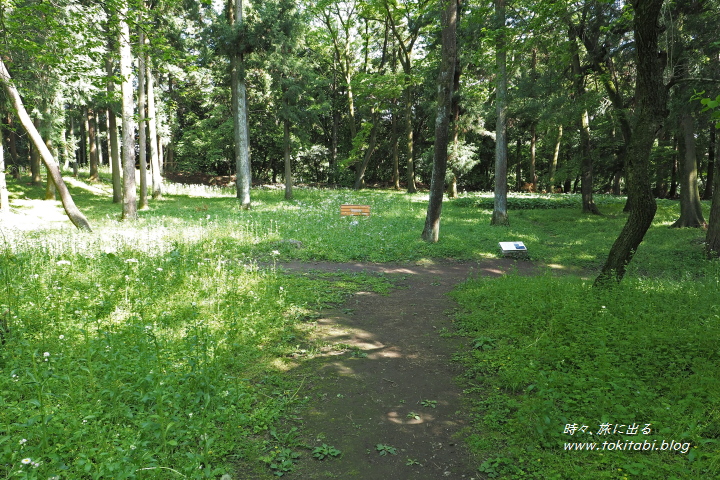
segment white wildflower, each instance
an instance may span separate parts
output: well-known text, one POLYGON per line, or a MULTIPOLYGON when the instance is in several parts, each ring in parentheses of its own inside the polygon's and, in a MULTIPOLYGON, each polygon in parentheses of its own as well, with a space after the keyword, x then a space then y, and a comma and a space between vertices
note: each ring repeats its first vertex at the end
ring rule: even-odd
POLYGON ((21 462, 22 464, 27 465, 31 463, 32 462, 31 458, 25 458, 21 460, 21 462))
POLYGON ((58 265, 70 265, 71 263, 70 261, 66 260, 60 260, 55 263, 58 265))

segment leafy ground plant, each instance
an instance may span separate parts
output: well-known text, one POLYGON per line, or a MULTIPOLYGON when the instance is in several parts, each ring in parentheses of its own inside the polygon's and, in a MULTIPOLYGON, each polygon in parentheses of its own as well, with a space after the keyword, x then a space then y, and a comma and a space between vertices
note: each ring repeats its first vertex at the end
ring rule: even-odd
POLYGON ((327 458, 338 457, 341 455, 341 451, 332 446, 326 444, 322 444, 322 445, 313 449, 312 453, 313 457, 319 460, 323 460, 327 458))
POLYGON ((385 456, 389 454, 392 455, 396 455, 398 450, 394 447, 389 445, 381 444, 377 444, 376 446, 376 450, 379 454, 381 456, 385 456))

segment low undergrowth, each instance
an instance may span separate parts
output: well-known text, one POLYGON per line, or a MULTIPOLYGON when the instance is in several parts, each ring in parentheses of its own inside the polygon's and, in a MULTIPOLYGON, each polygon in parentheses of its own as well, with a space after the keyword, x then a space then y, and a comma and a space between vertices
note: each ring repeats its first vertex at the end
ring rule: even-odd
MULTIPOLYGON (((56 236, 42 242, 28 238, 20 245, 6 246, 0 254, 0 310, 3 325, 0 365, 0 478, 55 479, 113 478, 118 479, 218 478, 241 462, 249 476, 260 478, 253 470, 266 468, 259 458, 274 452, 278 444, 277 424, 307 400, 298 392, 306 380, 293 372, 298 351, 310 356, 315 347, 306 340, 318 307, 343 300, 345 294, 363 288, 385 288, 382 279, 348 275, 325 278, 278 274, 273 267, 260 267, 224 248, 223 242, 183 242, 180 233, 166 250, 136 249, 129 245, 110 249, 99 231, 80 242, 67 242, 56 236)), ((125 232, 136 242, 143 242, 142 230, 125 232)))
MULTIPOLYGON (((78 179, 72 189, 77 204, 92 222, 93 234, 79 233, 66 226, 53 230, 0 229, 0 478, 132 478, 212 478, 241 469, 250 479, 290 473, 298 451, 297 433, 282 427, 306 399, 299 393, 306 381, 293 367, 320 347, 306 340, 318 308, 359 289, 387 290, 387 281, 375 276, 278 275, 274 263, 289 260, 400 262, 449 258, 462 260, 498 257, 498 241, 524 241, 531 259, 559 271, 579 271, 592 279, 625 221, 624 198, 596 196, 604 216, 583 215, 574 196, 522 197, 510 208, 510 228, 492 228, 484 194, 470 194, 444 204, 440 242, 431 245, 420 240, 428 194, 408 195, 402 192, 298 189, 290 202, 277 190, 253 190, 253 209, 239 211, 232 190, 173 186, 163 200, 152 202, 135 223, 118 222, 120 206, 111 204, 106 183, 90 188, 78 179), (341 203, 370 204, 371 217, 340 217, 341 203)), ((465 389, 475 405, 470 443, 483 459, 481 471, 492 478, 586 478, 589 470, 594 478, 711 478, 718 475, 720 425, 718 268, 703 258, 703 230, 666 228, 678 217, 677 202, 663 202, 620 287, 599 293, 578 277, 504 278, 469 282, 455 294, 465 311, 458 319, 459 330, 470 337, 472 349, 457 356, 467 368, 465 389), (596 442, 678 442, 680 451, 611 450, 567 451, 564 445, 596 442), (603 425, 612 424, 614 434, 599 435, 603 425), (624 436, 613 428, 623 424, 624 436)), ((18 214, 44 195, 43 189, 11 181, 10 188, 18 214)))
POLYGON ((463 308, 456 321, 460 332, 470 338, 470 349, 457 357, 465 367, 464 388, 474 410, 470 445, 482 459, 480 470, 490 478, 520 479, 531 478, 560 479, 584 478, 605 479, 644 478, 690 479, 717 478, 720 473, 720 376, 720 306, 717 295, 720 287, 720 264, 709 264, 700 280, 628 279, 614 289, 598 292, 587 282, 574 277, 521 277, 513 274, 497 279, 479 279, 466 283, 453 294, 463 308))

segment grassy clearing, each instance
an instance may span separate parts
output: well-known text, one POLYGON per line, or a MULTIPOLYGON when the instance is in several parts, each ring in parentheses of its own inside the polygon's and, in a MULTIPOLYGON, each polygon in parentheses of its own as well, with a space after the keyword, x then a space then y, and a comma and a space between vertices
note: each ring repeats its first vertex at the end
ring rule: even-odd
MULTIPOLYGON (((523 240, 534 260, 592 278, 625 220, 622 199, 597 196, 605 217, 581 216, 577 196, 515 196, 510 228, 491 228, 486 195, 467 195, 444 205, 440 243, 431 246, 419 240, 426 208, 426 194, 296 189, 296 198, 286 203, 280 190, 253 190, 253 210, 239 211, 231 189, 173 186, 164 200, 153 203, 134 225, 118 222, 119 206, 110 204, 106 184, 91 188, 79 180, 70 189, 95 230, 93 234, 78 233, 68 226, 43 231, 2 230, 0 312, 7 330, 0 352, 0 475, 9 478, 215 478, 241 465, 255 477, 292 471, 297 435, 280 427, 307 400, 299 393, 306 381, 294 368, 320 347, 307 340, 317 309, 359 289, 387 290, 386 280, 370 276, 278 275, 272 263, 290 259, 383 262, 497 257, 497 241, 523 240), (372 217, 339 217, 341 203, 371 204, 372 217)), ((716 475, 720 461, 715 441, 720 433, 718 372, 719 266, 702 258, 702 231, 666 228, 677 216, 677 203, 660 201, 658 214, 622 285, 611 292, 596 292, 579 276, 524 278, 513 276, 467 283, 456 293, 463 310, 457 321, 461 333, 470 337, 472 349, 457 355, 466 367, 467 396, 475 402, 470 443, 481 459, 483 473, 498 478, 579 478, 590 470, 595 478, 708 478, 716 475), (587 437, 564 434, 565 424, 587 425, 597 432, 598 423, 629 424, 651 424, 652 433, 644 438, 691 443, 687 453, 603 452, 564 452, 563 442, 585 442, 587 437)), ((11 194, 21 212, 20 199, 42 199, 44 190, 11 182, 11 194)))

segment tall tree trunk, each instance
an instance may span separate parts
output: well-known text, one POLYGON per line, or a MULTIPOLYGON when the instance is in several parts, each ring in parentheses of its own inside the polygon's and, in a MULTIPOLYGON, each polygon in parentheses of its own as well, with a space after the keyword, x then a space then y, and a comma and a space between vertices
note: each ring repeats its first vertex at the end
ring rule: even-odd
POLYGON ((497 120, 496 127, 495 173, 494 208, 490 225, 509 225, 507 209, 507 159, 508 155, 507 140, 507 83, 506 60, 505 0, 495 0, 495 9, 496 21, 495 28, 499 30, 496 42, 496 66, 497 70, 496 105, 497 120))
POLYGON ((406 171, 407 193, 414 193, 418 191, 415 182, 414 157, 414 133, 412 108, 413 98, 411 81, 408 77, 406 81, 407 83, 404 96, 405 100, 405 110, 404 114, 405 118, 406 150, 406 156, 407 166, 406 171))
POLYGON ((113 203, 122 203, 122 170, 118 137, 117 118, 112 106, 107 109, 108 125, 108 133, 110 149, 111 172, 113 189, 113 203))
POLYGON ((5 122, 8 127, 6 140, 9 149, 11 166, 10 169, 15 179, 20 179, 20 172, 18 160, 17 145, 17 135, 14 129, 13 123, 13 119, 8 112, 5 118, 5 122))
MULTIPOLYGON (((30 160, 31 182, 33 186, 37 186, 41 185, 42 181, 41 174, 41 161, 40 154, 38 150, 34 145, 30 145, 30 160)), ((41 128, 41 120, 38 118, 33 118, 33 126, 38 132, 41 128)))
POLYGON ((590 133, 589 116, 587 110, 584 110, 582 115, 580 135, 581 137, 581 181, 582 213, 600 214, 598 209, 593 200, 593 167, 591 141, 590 133))
POLYGON ((88 157, 88 135, 89 127, 87 119, 87 112, 86 108, 83 108, 82 113, 82 118, 80 124, 81 128, 80 135, 80 142, 81 144, 79 154, 79 165, 85 166, 89 164, 88 157))
POLYGON ((6 181, 5 168, 4 143, 4 136, 0 134, 0 214, 5 214, 9 213, 9 197, 7 185, 6 181))
POLYGON ((96 137, 96 128, 95 113, 93 109, 89 108, 86 111, 86 123, 88 126, 89 161, 90 166, 89 173, 89 180, 94 182, 99 181, 98 156, 96 137))
POLYGON ((708 162, 706 183, 702 198, 704 200, 711 200, 713 197, 713 189, 715 173, 715 169, 716 133, 716 129, 713 123, 710 127, 708 150, 708 162))
POLYGON ((391 135, 392 153, 393 175, 393 188, 396 190, 400 190, 399 151, 399 139, 397 127, 397 114, 396 110, 397 104, 397 100, 393 98, 393 107, 392 114, 391 135))
POLYGON ((103 154, 103 148, 102 133, 103 123, 101 120, 101 114, 102 110, 97 112, 95 119, 96 125, 96 136, 98 164, 100 166, 104 165, 103 154))
POLYGON ((672 199, 677 198, 677 194, 678 182, 677 180, 679 167, 679 160, 680 152, 679 145, 680 143, 677 136, 674 136, 673 141, 673 147, 674 153, 672 157, 671 169, 670 178, 670 188, 668 192, 667 198, 672 199))
MULTIPOLYGON (((457 158, 459 150, 459 131, 460 105, 458 95, 454 94, 452 98, 452 126, 453 130, 452 147, 452 152, 449 156, 448 161, 451 171, 451 176, 449 184, 447 187, 448 197, 453 199, 458 197, 458 191, 457 186, 460 173, 457 167, 457 158)), ((453 89, 456 94, 459 90, 461 70, 458 65, 456 57, 456 65, 453 89)), ((460 5, 458 3, 458 10, 460 5)))
POLYGON ((555 176, 557 169, 559 154, 563 132, 563 127, 561 123, 558 128, 558 134, 550 165, 549 173, 550 181, 550 187, 552 192, 556 191, 555 190, 555 176))
POLYGON ((714 177, 713 194, 711 207, 708 224, 708 228, 706 236, 706 254, 708 259, 711 259, 720 257, 720 149, 716 149, 715 152, 714 164, 715 168, 714 177))
POLYGON ((152 179, 152 199, 158 199, 162 198, 163 185, 162 184, 162 177, 160 169, 159 150, 159 141, 157 133, 157 115, 154 88, 154 79, 149 55, 146 54, 146 75, 147 97, 147 115, 146 119, 148 127, 148 134, 150 158, 150 163, 152 179))
POLYGON ((75 130, 75 124, 74 119, 71 115, 70 120, 70 136, 72 145, 72 159, 71 163, 72 165, 73 175, 76 179, 78 175, 78 161, 79 147, 76 141, 75 130))
POLYGON ((139 165, 140 175, 140 189, 139 210, 145 210, 149 208, 148 203, 148 190, 147 139, 146 110, 146 83, 145 78, 146 72, 145 55, 143 51, 145 47, 145 36, 142 27, 139 32, 139 38, 138 42, 139 46, 137 77, 138 77, 138 92, 137 96, 138 122, 139 165))
POLYGON ((127 21, 128 10, 126 4, 121 9, 119 17, 119 25, 120 75, 122 79, 121 87, 122 95, 122 135, 123 179, 123 205, 122 220, 132 220, 137 219, 137 201, 135 159, 135 138, 134 105, 132 81, 132 59, 129 27, 127 21))
POLYGON ((530 140, 530 168, 529 170, 530 182, 532 186, 532 191, 537 192, 537 185, 536 162, 536 154, 537 132, 537 125, 534 121, 531 125, 530 140))
POLYGON ((694 133, 694 121, 690 112, 686 111, 682 114, 681 123, 682 135, 684 147, 682 150, 684 153, 680 195, 680 217, 671 227, 680 228, 685 227, 696 228, 704 226, 705 222, 703 217, 698 184, 697 171, 697 159, 694 133))
POLYGON ((438 88, 438 103, 435 127, 435 138, 429 202, 424 229, 422 233, 423 241, 435 243, 439 240, 440 222, 448 156, 449 134, 449 126, 453 113, 453 94, 455 83, 455 70, 457 53, 456 36, 458 9, 457 0, 444 0, 445 8, 443 17, 442 46, 441 64, 437 82, 438 88))
POLYGON ((631 0, 634 12, 633 21, 637 60, 637 72, 635 90, 637 117, 628 152, 627 178, 629 194, 633 198, 631 210, 626 223, 612 247, 600 274, 595 281, 595 286, 605 286, 613 280, 620 282, 624 276, 628 265, 637 250, 653 220, 657 207, 651 188, 649 172, 649 160, 655 139, 664 119, 667 115, 667 91, 662 82, 664 65, 659 53, 658 40, 661 29, 658 22, 663 0, 631 0))
POLYGON ((354 190, 361 190, 365 185, 364 178, 367 167, 377 144, 377 133, 379 120, 377 111, 373 107, 372 116, 372 120, 373 122, 371 130, 369 142, 362 163, 356 173, 356 177, 354 185, 354 190))
MULTIPOLYGON (((234 135, 236 166, 236 180, 237 198, 242 209, 249 209, 251 205, 250 191, 251 185, 251 176, 249 152, 249 141, 247 115, 246 90, 243 54, 238 51, 231 56, 231 73, 232 107, 234 126, 234 135)), ((234 0, 234 8, 229 10, 233 13, 231 21, 239 31, 243 24, 243 7, 242 0, 234 0)))
POLYGON ((515 189, 518 191, 522 191, 523 186, 522 169, 522 138, 518 131, 518 135, 516 140, 515 163, 515 179, 516 185, 515 189))
POLYGON ((12 82, 8 71, 1 57, 0 59, 0 82, 2 82, 5 90, 13 105, 21 123, 27 132, 36 148, 39 152, 45 165, 59 192, 64 209, 70 220, 78 229, 82 230, 91 231, 90 226, 86 219, 76 206, 65 184, 60 172, 58 164, 55 161, 50 151, 46 146, 25 109, 20 96, 12 82))
MULTIPOLYGON (((52 201, 56 200, 56 188, 51 176, 49 170, 46 169, 47 173, 46 185, 46 189, 44 199, 52 201)), ((47 122, 45 130, 45 136, 46 134, 45 142, 46 148, 50 151, 54 158, 58 158, 57 151, 54 151, 51 139, 51 133, 50 126, 53 122, 46 120, 47 122)), ((58 166, 59 169, 59 163, 58 166)))
MULTIPOLYGON (((283 119, 284 143, 284 165, 285 199, 290 201, 293 197, 293 183, 291 159, 290 150, 291 150, 290 139, 290 122, 289 118, 283 119)), ((286 104, 286 109, 288 108, 287 103, 286 104)), ((284 102, 287 102, 286 98, 284 102)))

